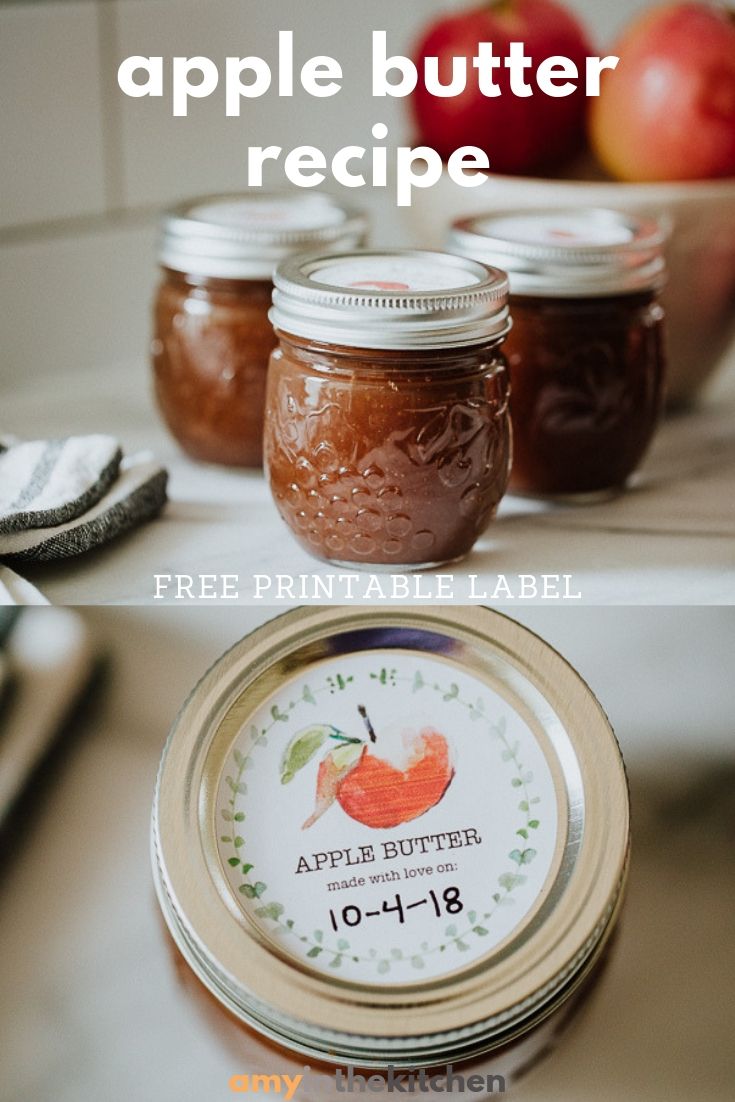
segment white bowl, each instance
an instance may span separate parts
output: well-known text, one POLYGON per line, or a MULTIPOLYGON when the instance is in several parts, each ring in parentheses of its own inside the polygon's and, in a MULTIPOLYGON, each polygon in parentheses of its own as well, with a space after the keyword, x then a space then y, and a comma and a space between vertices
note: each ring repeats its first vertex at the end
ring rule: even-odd
POLYGON ((448 227, 454 219, 501 209, 606 207, 669 219, 672 231, 668 249, 669 281, 664 293, 669 329, 669 404, 690 405, 721 360, 735 335, 735 180, 631 184, 591 179, 541 179, 495 175, 477 188, 461 188, 446 175, 432 188, 414 191, 413 206, 404 210, 414 239, 424 247, 445 247, 448 227))

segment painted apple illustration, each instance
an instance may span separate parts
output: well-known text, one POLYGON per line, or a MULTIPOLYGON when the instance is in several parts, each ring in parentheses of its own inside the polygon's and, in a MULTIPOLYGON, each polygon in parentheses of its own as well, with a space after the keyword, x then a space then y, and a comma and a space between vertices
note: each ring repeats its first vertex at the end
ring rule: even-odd
POLYGON ((368 734, 368 740, 352 737, 329 725, 318 725, 299 732, 288 745, 281 764, 281 781, 286 784, 324 745, 329 747, 318 767, 315 810, 302 826, 308 830, 336 801, 347 815, 364 825, 376 829, 391 828, 418 818, 440 802, 452 780, 454 771, 446 737, 428 725, 418 730, 405 728, 390 740, 390 757, 378 753, 378 738, 364 707, 358 707, 368 734))

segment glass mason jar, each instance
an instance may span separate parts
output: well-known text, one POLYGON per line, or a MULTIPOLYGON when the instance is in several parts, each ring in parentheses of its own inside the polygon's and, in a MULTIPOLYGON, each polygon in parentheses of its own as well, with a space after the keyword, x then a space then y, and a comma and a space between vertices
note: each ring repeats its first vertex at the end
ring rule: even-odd
POLYGON ((297 1097, 312 1102, 336 1097, 370 1077, 369 1093, 425 1093, 429 1077, 436 1092, 499 1094, 560 1040, 564 1028, 598 984, 621 910, 629 854, 629 808, 623 763, 607 719, 586 684, 554 650, 512 620, 483 608, 334 608, 298 609, 274 620, 235 645, 202 679, 174 723, 159 772, 153 818, 153 862, 157 893, 186 990, 202 1000, 232 1058, 231 1090, 246 1089, 248 1075, 300 1077, 297 1097))
POLYGON ((664 233, 658 224, 607 210, 529 211, 492 214, 455 223, 449 240, 452 251, 502 265, 509 271, 513 328, 506 345, 512 387, 511 410, 514 433, 514 463, 510 490, 531 495, 593 501, 620 493, 640 463, 652 439, 663 407, 665 364, 663 333, 665 316, 658 297, 666 274, 663 256, 664 233))
POLYGON ((440 253, 383 251, 313 256, 284 263, 276 272, 272 320, 280 341, 269 365, 265 441, 266 467, 277 508, 300 543, 312 554, 340 565, 399 569, 434 565, 457 560, 468 553, 493 516, 506 489, 511 455, 507 373, 500 346, 508 330, 507 282, 502 272, 440 253))
POLYGON ((286 256, 323 244, 351 247, 362 243, 366 229, 366 218, 324 195, 255 194, 205 197, 180 205, 164 217, 159 255, 162 277, 155 300, 152 354, 156 397, 167 426, 184 450, 196 459, 232 466, 259 467, 262 461, 263 416, 267 363, 276 340, 267 315, 271 305, 273 268, 286 256))

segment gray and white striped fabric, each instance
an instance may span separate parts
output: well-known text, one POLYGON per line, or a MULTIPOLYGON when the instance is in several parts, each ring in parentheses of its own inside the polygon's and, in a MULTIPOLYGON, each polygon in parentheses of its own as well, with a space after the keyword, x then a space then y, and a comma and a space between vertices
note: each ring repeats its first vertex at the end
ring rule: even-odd
POLYGON ((117 478, 122 458, 121 446, 113 437, 99 434, 58 439, 14 443, 0 453, 0 536, 32 529, 61 525, 82 515, 99 501, 117 478))
MULTIPOLYGON (((115 481, 102 494, 98 494, 99 480, 95 483, 95 501, 81 516, 73 509, 74 515, 65 522, 55 521, 49 526, 20 529, 0 530, 0 560, 9 563, 28 561, 45 562, 76 556, 108 541, 159 513, 167 500, 168 472, 146 453, 121 460, 115 481)), ((53 515, 59 517, 63 510, 57 508, 53 515)))

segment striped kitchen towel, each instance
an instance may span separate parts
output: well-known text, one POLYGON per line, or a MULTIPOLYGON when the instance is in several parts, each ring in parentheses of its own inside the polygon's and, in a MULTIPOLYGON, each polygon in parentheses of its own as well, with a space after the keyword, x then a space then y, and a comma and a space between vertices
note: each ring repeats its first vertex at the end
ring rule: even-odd
MULTIPOLYGON (((53 516, 43 527, 27 526, 20 530, 13 524, 0 529, 0 560, 7 562, 46 562, 76 556, 110 540, 137 525, 157 515, 166 503, 168 473, 146 453, 117 461, 114 481, 108 481, 108 467, 113 462, 111 449, 100 444, 95 449, 96 462, 84 465, 85 476, 68 480, 68 503, 63 503, 59 480, 53 472, 49 479, 57 489, 51 506, 51 495, 31 494, 24 508, 37 520, 42 516, 53 516), (39 503, 49 503, 49 508, 30 509, 39 503), (80 515, 78 502, 84 497, 84 510, 80 515), (103 466, 106 453, 109 462, 103 466)), ((5 515, 16 517, 19 512, 16 499, 5 515)), ((38 475, 36 485, 43 483, 43 475, 38 475)), ((55 453, 61 457, 65 452, 63 448, 55 453)), ((0 455, 1 465, 6 455, 0 455)))
POLYGON ((106 435, 90 435, 56 439, 14 443, 0 453, 0 537, 15 532, 64 524, 82 515, 99 501, 117 478, 123 452, 115 439, 106 435))

